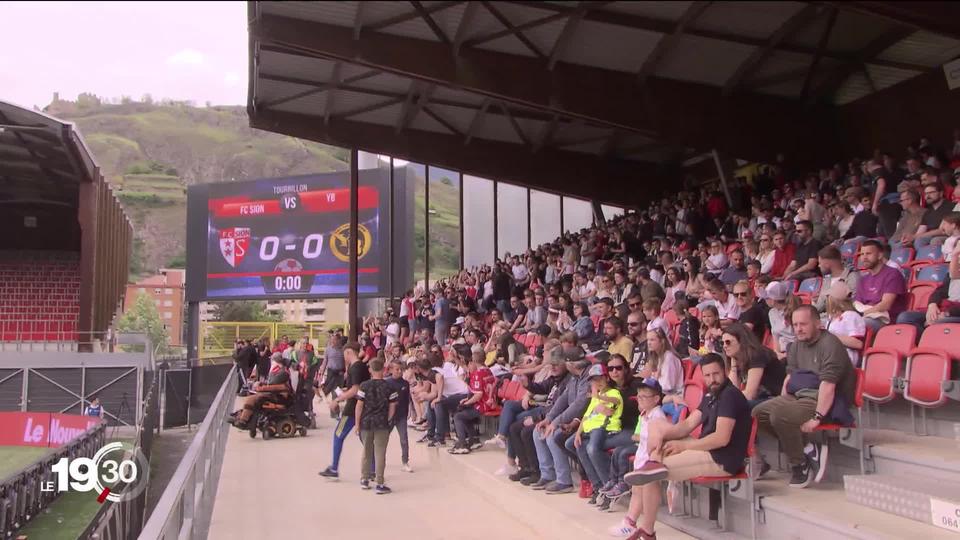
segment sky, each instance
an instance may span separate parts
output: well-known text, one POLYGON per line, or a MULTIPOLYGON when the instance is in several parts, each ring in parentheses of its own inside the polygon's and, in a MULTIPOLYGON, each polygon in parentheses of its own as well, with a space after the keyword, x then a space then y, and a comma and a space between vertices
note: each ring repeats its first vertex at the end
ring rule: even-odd
POLYGON ((226 1, 222 2, 0 2, 0 89, 0 99, 27 107, 48 105, 56 91, 62 99, 74 100, 80 92, 91 92, 102 97, 129 96, 138 100, 147 92, 155 99, 191 100, 201 106, 208 102, 215 105, 240 105, 246 102, 248 64, 247 9, 245 2, 226 1))

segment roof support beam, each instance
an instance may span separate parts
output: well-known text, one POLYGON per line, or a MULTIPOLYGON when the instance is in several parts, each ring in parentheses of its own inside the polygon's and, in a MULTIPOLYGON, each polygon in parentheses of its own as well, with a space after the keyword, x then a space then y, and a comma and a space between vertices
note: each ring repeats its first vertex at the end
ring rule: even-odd
POLYGON ((329 123, 329 119, 332 111, 335 105, 335 100, 336 90, 340 83, 342 68, 342 62, 337 61, 334 66, 331 76, 331 81, 334 86, 327 93, 324 111, 324 123, 329 123))
POLYGON ((915 29, 905 26, 898 26, 877 37, 856 54, 856 59, 833 70, 827 79, 808 100, 808 104, 821 98, 826 98, 831 96, 841 87, 848 77, 862 69, 863 64, 872 62, 874 58, 893 45, 914 33, 915 29))
POLYGON ((824 2, 846 11, 863 13, 884 18, 897 24, 910 26, 918 30, 925 30, 960 40, 960 27, 957 23, 960 19, 960 7, 954 2, 908 2, 886 1, 830 1, 824 2))
POLYGON ((530 142, 528 138, 517 121, 510 111, 508 106, 502 101, 498 101, 497 105, 507 117, 512 127, 524 145, 529 146, 530 142))
POLYGON ((658 42, 653 51, 646 57, 637 74, 637 81, 640 86, 644 85, 648 77, 654 73, 659 62, 668 51, 674 47, 679 38, 687 29, 709 6, 713 2, 707 1, 696 1, 691 3, 682 15, 670 33, 665 34, 658 42))
MULTIPOLYGON (((504 101, 508 106, 532 110, 546 115, 559 114, 562 120, 580 119, 597 127, 619 128, 627 134, 634 133, 687 147, 712 148, 746 159, 766 159, 784 147, 802 146, 812 154, 832 157, 838 150, 823 133, 830 132, 828 114, 798 109, 793 101, 773 96, 740 95, 724 98, 718 89, 686 82, 652 77, 641 90, 636 87, 634 74, 569 64, 553 71, 547 70, 545 62, 529 57, 479 49, 462 49, 460 57, 453 58, 449 47, 436 42, 366 31, 359 43, 352 40, 352 29, 322 23, 265 15, 251 27, 251 37, 263 46, 271 46, 295 54, 354 64, 488 98, 504 101), (737 136, 732 136, 726 126, 740 125, 737 136)), ((260 69, 268 70, 271 66, 261 64, 260 69)))
POLYGON ((363 27, 363 15, 364 7, 368 5, 366 2, 358 1, 356 4, 356 11, 354 16, 353 31, 353 37, 354 41, 359 40, 363 27))
POLYGON ((562 56, 565 50, 576 31, 585 14, 588 9, 588 2, 581 1, 573 14, 569 16, 560 34, 556 40, 553 46, 548 59, 548 69, 553 70, 556 64, 562 56))
MULTIPOLYGON (((395 16, 368 25, 363 29, 373 31, 380 30, 397 24, 415 19, 421 16, 419 12, 416 10, 395 16)), ((462 3, 462 1, 442 1, 425 8, 425 13, 430 14, 450 8, 462 3)))
POLYGON ((815 19, 819 12, 819 8, 813 4, 808 4, 786 20, 778 29, 771 34, 764 46, 757 48, 738 68, 732 76, 728 79, 723 88, 724 95, 730 95, 739 87, 741 82, 749 77, 752 73, 763 65, 781 43, 815 19))
POLYGON ((381 73, 376 70, 370 70, 351 77, 343 81, 343 85, 339 85, 332 82, 321 83, 278 76, 272 76, 264 74, 260 74, 261 78, 269 80, 275 80, 279 82, 289 82, 296 84, 310 86, 314 86, 315 88, 299 92, 290 96, 259 105, 267 108, 272 107, 298 99, 331 90, 340 86, 346 85, 376 76, 381 73))
POLYGON ((453 53, 454 57, 458 56, 463 45, 466 39, 467 34, 480 6, 478 2, 468 2, 461 17, 453 43, 453 53))
POLYGON ((461 171, 466 174, 512 182, 538 189, 621 204, 636 204, 648 196, 656 195, 663 183, 655 181, 662 176, 662 169, 652 164, 621 160, 605 160, 585 154, 546 148, 536 155, 515 144, 477 139, 467 148, 458 136, 415 130, 397 134, 392 127, 359 122, 334 117, 328 126, 316 121, 315 117, 275 111, 261 111, 250 120, 253 127, 316 141, 391 155, 396 158, 429 163, 436 166, 461 171), (622 190, 624 184, 637 185, 637 178, 649 178, 649 190, 622 190), (495 154, 499 159, 488 159, 495 154), (617 201, 610 197, 623 197, 617 201))
POLYGON ((512 34, 538 58, 542 60, 547 57, 541 52, 537 46, 524 35, 522 30, 518 28, 488 0, 480 0, 481 4, 489 12, 512 34))
POLYGON ((451 45, 450 39, 446 35, 430 14, 418 0, 410 0, 410 4, 414 7, 419 16, 423 19, 431 30, 440 41, 448 46, 451 45))
POLYGON ((809 94, 810 86, 815 75, 819 64, 829 42, 839 11, 837 8, 831 8, 828 12, 828 20, 819 40, 816 52, 813 58, 809 69, 805 77, 801 93, 801 99, 806 100, 809 94))
POLYGON ((468 128, 468 130, 465 136, 464 145, 469 145, 477 130, 480 126, 491 104, 491 100, 487 97, 475 114, 468 128))
POLYGON ((422 111, 436 121, 453 134, 459 137, 463 137, 465 135, 450 122, 427 105, 422 106, 422 111))
POLYGON ((557 128, 559 117, 555 112, 549 121, 543 125, 539 134, 532 146, 532 151, 537 152, 549 145, 557 128))
MULTIPOLYGON (((672 33, 675 26, 675 21, 641 15, 598 9, 590 11, 584 15, 584 20, 617 26, 666 34, 672 33)), ((756 47, 762 47, 767 43, 767 39, 738 35, 728 31, 689 27, 683 33, 693 36, 731 42, 756 47)), ((556 14, 570 14, 576 9, 562 4, 538 1, 520 0, 513 3, 556 14)), ((929 71, 930 67, 912 63, 887 60, 876 60, 875 64, 884 66, 917 71, 929 71)), ((810 55, 815 54, 815 47, 782 42, 776 50, 810 55)), ((826 51, 824 57, 847 62, 853 58, 852 54, 832 51, 826 51)))

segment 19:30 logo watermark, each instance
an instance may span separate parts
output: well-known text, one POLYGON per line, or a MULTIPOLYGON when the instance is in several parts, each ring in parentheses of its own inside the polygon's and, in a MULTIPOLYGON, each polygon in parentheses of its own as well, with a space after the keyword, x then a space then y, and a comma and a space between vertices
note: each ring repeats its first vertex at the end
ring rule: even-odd
POLYGON ((99 503, 107 501, 117 502, 135 497, 146 489, 149 472, 149 465, 143 453, 128 443, 118 442, 111 442, 99 449, 92 457, 62 458, 53 465, 51 472, 56 476, 56 480, 45 482, 41 485, 41 492, 95 492, 99 503))

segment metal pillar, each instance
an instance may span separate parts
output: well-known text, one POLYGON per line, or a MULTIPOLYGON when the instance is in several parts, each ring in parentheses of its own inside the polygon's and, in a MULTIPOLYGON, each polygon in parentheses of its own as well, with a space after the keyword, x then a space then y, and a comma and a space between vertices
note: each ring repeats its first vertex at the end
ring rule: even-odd
POLYGON ((358 334, 359 325, 358 314, 358 254, 357 250, 358 228, 358 218, 359 204, 358 200, 359 178, 359 151, 354 147, 351 151, 350 166, 350 220, 349 249, 349 276, 348 299, 348 318, 349 328, 348 333, 350 341, 356 341, 358 334))
POLYGON ((425 213, 424 217, 425 221, 424 232, 425 238, 424 267, 425 289, 428 293, 430 290, 429 280, 430 274, 430 214, 429 210, 430 200, 430 165, 425 165, 424 191, 425 201, 425 213))
POLYGON ((190 301, 187 308, 188 313, 187 330, 187 338, 186 342, 187 346, 187 354, 188 366, 193 361, 198 361, 199 357, 199 345, 200 335, 199 331, 200 317, 199 302, 190 301))
POLYGON ((733 207, 733 203, 728 187, 725 174, 720 159, 717 149, 713 149, 712 154, 716 168, 718 173, 722 188, 728 204, 728 206, 732 211, 733 207))
POLYGON ((494 251, 494 259, 495 261, 500 259, 499 248, 498 227, 499 223, 498 208, 498 182, 493 179, 493 218, 494 222, 493 229, 494 251))

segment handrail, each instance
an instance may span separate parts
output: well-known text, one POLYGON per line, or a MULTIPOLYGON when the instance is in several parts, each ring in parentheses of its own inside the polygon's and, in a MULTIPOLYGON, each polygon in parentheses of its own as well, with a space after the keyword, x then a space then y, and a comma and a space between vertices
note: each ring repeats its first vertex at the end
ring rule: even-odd
POLYGON ((140 540, 207 538, 214 498, 218 484, 223 455, 229 430, 225 419, 227 408, 233 404, 233 394, 229 389, 235 382, 235 366, 228 373, 197 433, 188 448, 139 536, 140 540))

